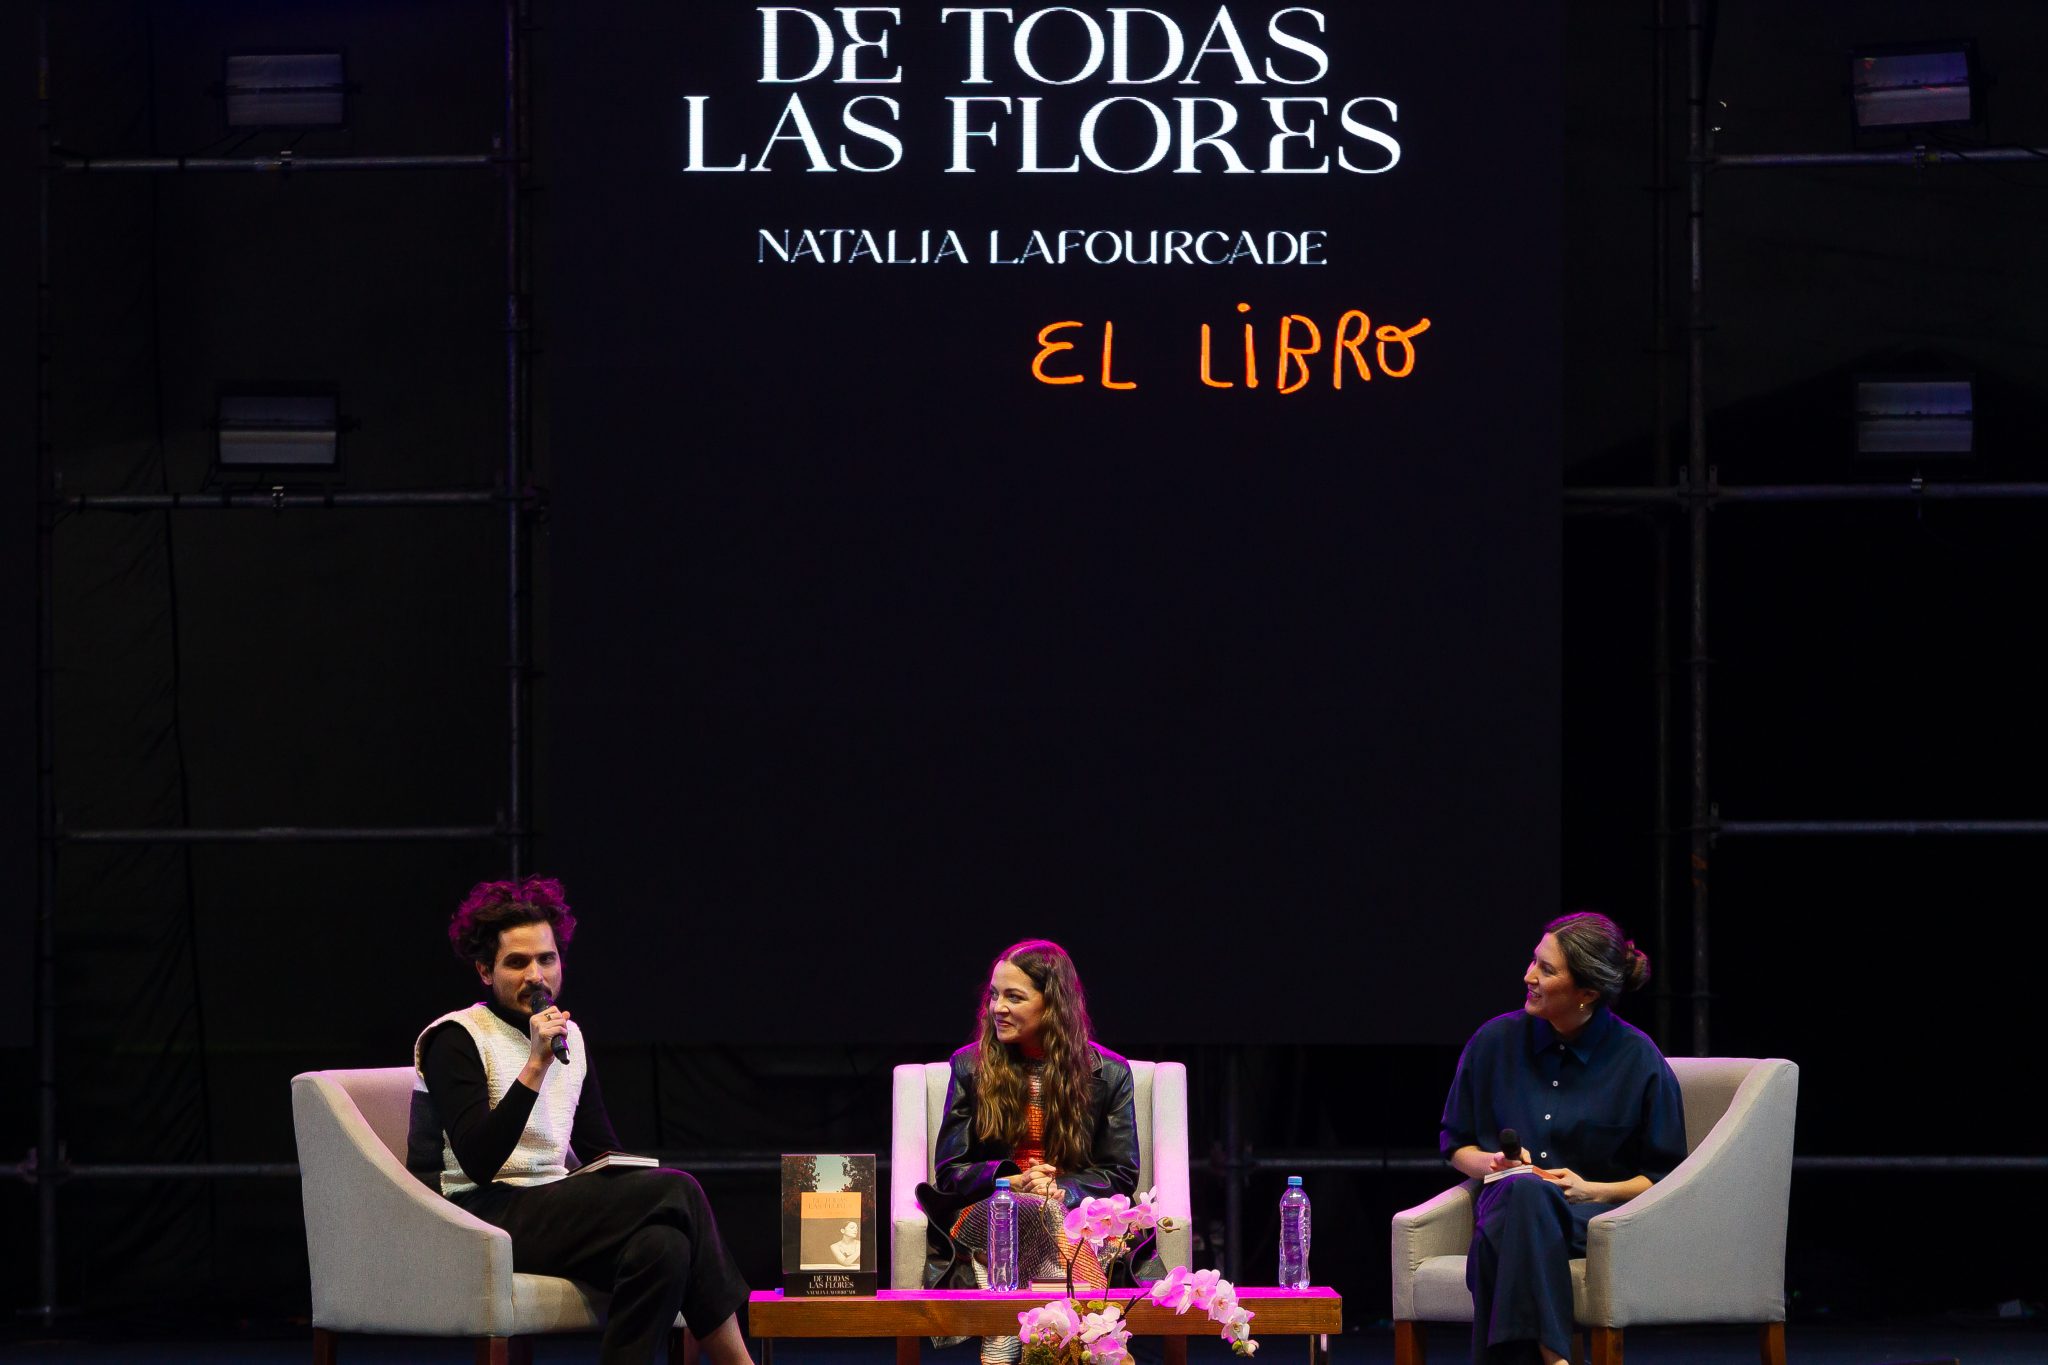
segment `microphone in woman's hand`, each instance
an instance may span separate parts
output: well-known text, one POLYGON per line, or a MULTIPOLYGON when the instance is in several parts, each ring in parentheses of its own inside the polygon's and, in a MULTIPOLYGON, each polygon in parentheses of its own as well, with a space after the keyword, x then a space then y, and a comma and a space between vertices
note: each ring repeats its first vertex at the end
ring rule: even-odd
POLYGON ((1500 1129, 1499 1144, 1501 1155, 1511 1161, 1521 1160, 1521 1148, 1516 1130, 1509 1128, 1500 1129))

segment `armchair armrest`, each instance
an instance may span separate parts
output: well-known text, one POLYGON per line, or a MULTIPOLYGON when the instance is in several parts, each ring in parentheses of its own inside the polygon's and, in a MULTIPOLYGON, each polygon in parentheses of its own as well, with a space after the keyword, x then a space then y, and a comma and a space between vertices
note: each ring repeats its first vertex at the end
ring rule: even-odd
POLYGON ((443 1335, 510 1335, 513 1273, 510 1235, 468 1214, 422 1184, 389 1152, 341 1086, 321 1074, 308 1072, 292 1079, 292 1096, 307 1229, 315 1325, 334 1331, 368 1330, 443 1335))
POLYGON ((1769 1322, 1784 1320, 1784 1260, 1798 1072, 1794 1063, 1775 1059, 1759 1062, 1739 1086, 1725 1115, 1681 1166, 1641 1196, 1591 1220, 1588 1226, 1586 1313, 1588 1324, 1620 1328, 1646 1323, 1769 1322))
POLYGON ((915 1197, 916 1186, 928 1177, 929 1149, 926 1072, 923 1064, 904 1064, 894 1068, 890 1192, 891 1247, 891 1287, 898 1289, 923 1288, 927 1251, 927 1219, 915 1197))
POLYGON ((1475 1224, 1477 1181, 1468 1180, 1417 1206, 1395 1214, 1392 1221, 1393 1318, 1398 1321, 1413 1321, 1416 1315, 1414 1277, 1423 1261, 1436 1256, 1467 1254, 1475 1224))
POLYGON ((1191 1266, 1192 1238, 1192 1213, 1189 1174, 1187 1121, 1186 1068, 1181 1063, 1160 1063, 1155 1067, 1152 1082, 1152 1169, 1156 1211, 1174 1221, 1175 1227, 1159 1231, 1155 1252, 1167 1270, 1177 1266, 1191 1266))

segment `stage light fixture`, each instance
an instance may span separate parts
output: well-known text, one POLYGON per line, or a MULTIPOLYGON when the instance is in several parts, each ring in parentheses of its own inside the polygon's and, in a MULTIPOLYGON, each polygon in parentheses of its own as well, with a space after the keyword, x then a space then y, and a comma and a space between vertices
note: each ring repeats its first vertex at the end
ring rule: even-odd
POLYGON ((1866 376, 1856 379, 1856 448, 1859 456, 1886 457, 1933 455, 1962 456, 1974 454, 1974 381, 1966 376, 1866 376))
POLYGON ((223 479, 291 479, 330 481, 339 474, 341 421, 337 396, 332 393, 297 392, 289 393, 224 392, 218 398, 216 429, 216 471, 223 479))
POLYGON ((222 86, 227 124, 231 129, 301 129, 340 128, 345 124, 346 90, 343 53, 239 54, 227 56, 222 86))
POLYGON ((1981 104, 1973 42, 1953 42, 1904 46, 1863 46, 1852 51, 1851 90, 1857 132, 1894 132, 1918 128, 1956 127, 1980 122, 1981 104))

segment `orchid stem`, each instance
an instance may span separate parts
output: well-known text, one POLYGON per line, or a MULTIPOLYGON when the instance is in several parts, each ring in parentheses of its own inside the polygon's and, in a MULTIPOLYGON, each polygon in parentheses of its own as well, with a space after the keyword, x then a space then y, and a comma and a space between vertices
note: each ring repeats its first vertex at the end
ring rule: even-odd
MULTIPOLYGON (((1127 1257, 1132 1270, 1135 1288, 1133 1296, 1124 1307, 1124 1316, 1127 1320, 1130 1312, 1144 1295, 1144 1285, 1136 1283, 1135 1261, 1137 1251, 1150 1243, 1157 1243, 1157 1230, 1149 1228, 1145 1237, 1124 1249, 1122 1256, 1127 1257)), ((1109 1279, 1109 1272, 1105 1270, 1105 1279, 1109 1279)))

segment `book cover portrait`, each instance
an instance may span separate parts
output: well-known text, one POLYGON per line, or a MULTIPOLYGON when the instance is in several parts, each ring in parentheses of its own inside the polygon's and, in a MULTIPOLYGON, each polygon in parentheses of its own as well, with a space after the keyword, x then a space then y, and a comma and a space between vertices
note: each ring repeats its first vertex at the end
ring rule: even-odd
POLYGON ((875 1158, 871 1155, 803 1154, 783 1157, 782 1226, 784 1289, 791 1295, 853 1295, 875 1293, 878 1265, 875 1206, 875 1158))

